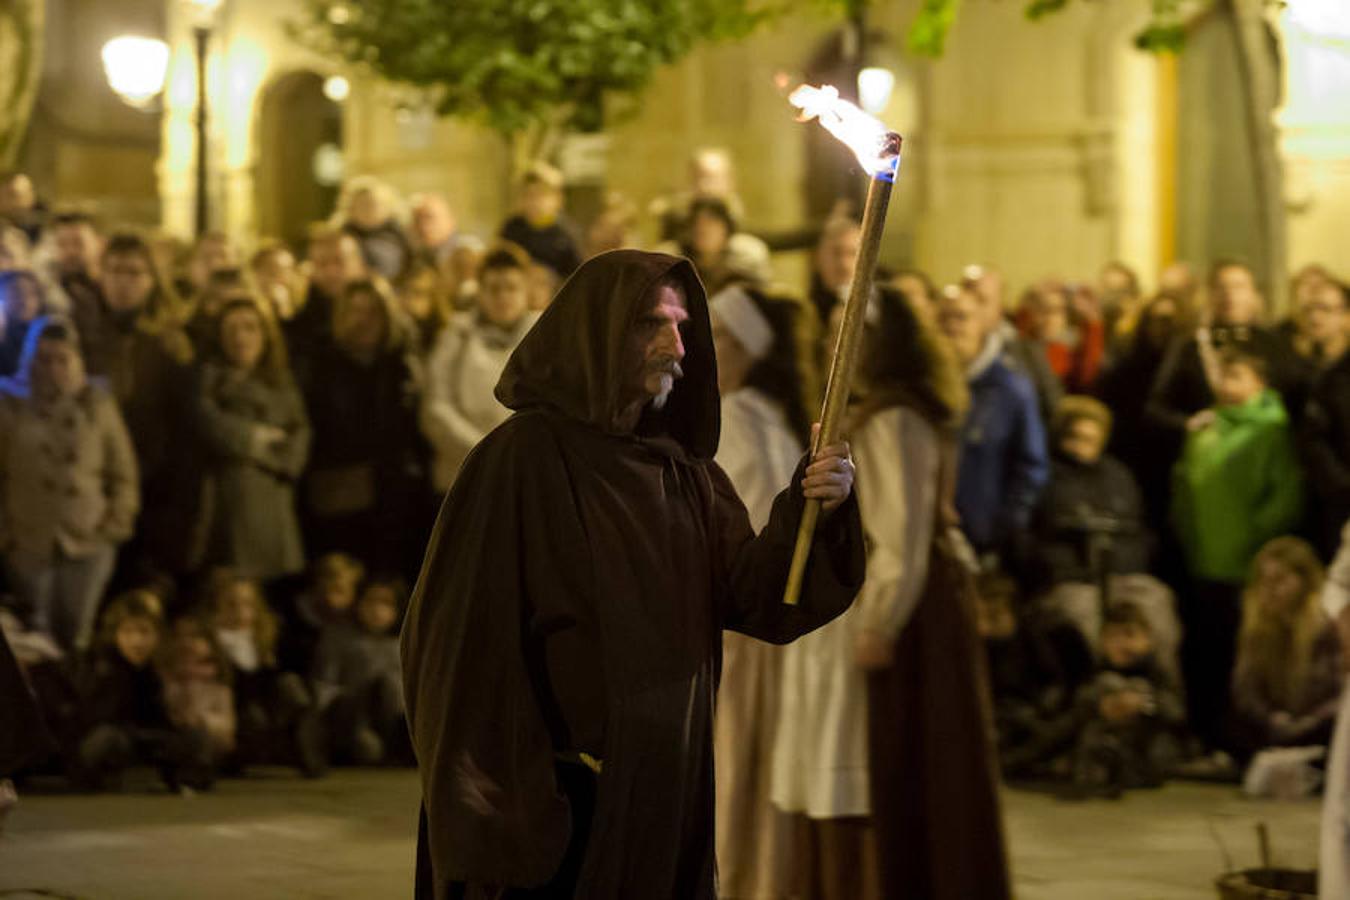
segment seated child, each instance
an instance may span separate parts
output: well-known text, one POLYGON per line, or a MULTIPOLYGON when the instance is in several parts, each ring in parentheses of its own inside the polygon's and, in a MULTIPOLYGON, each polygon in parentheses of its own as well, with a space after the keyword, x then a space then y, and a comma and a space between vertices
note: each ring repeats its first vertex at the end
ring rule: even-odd
POLYGON ((1091 667, 1090 647, 1056 646, 1056 638, 1076 639, 1076 633, 1051 634, 1040 620, 1019 619, 1016 609, 1017 586, 1013 580, 1000 572, 984 574, 979 578, 976 624, 985 646, 1000 757, 1004 774, 1011 779, 1039 775, 1054 758, 1070 748, 1077 731, 1070 702, 1073 687, 1070 674, 1060 651, 1067 650, 1068 655, 1077 659, 1079 668, 1091 667))
POLYGON ((332 621, 323 628, 314 656, 311 679, 317 701, 323 709, 333 757, 365 765, 405 759, 408 741, 404 716, 397 626, 408 589, 399 578, 375 578, 367 582, 356 603, 354 619, 332 621))
POLYGON ((163 684, 152 661, 164 632, 160 599, 146 591, 131 591, 114 599, 103 614, 94 646, 75 662, 70 681, 73 689, 73 706, 65 710, 65 726, 60 729, 69 739, 66 748, 70 778, 84 789, 98 790, 115 786, 127 768, 139 764, 154 765, 169 790, 209 788, 214 780, 208 737, 202 730, 174 727, 165 708, 163 684))
POLYGON ((1184 718, 1184 705, 1176 685, 1156 661, 1149 620, 1137 606, 1119 602, 1106 609, 1100 639, 1100 662, 1096 676, 1078 692, 1077 702, 1080 730, 1074 760, 1074 785, 1082 792, 1117 796, 1123 789, 1157 786, 1181 754, 1178 734, 1184 718))
POLYGON ((217 766, 235 749, 236 723, 233 693, 228 678, 228 670, 223 654, 214 641, 206 624, 197 618, 185 615, 174 623, 159 661, 159 669, 164 688, 165 707, 170 721, 176 728, 204 733, 212 763, 217 766))
POLYGON ((240 769, 253 764, 295 764, 306 777, 317 777, 327 768, 321 725, 308 688, 300 674, 280 670, 277 661, 279 621, 266 604, 259 581, 225 569, 213 574, 207 585, 206 610, 215 639, 221 648, 232 677, 237 725, 237 742, 232 767, 240 769))
POLYGON ((1320 604, 1325 573, 1312 546, 1297 537, 1280 537, 1266 544, 1257 556, 1243 603, 1243 618, 1233 685, 1233 707, 1237 749, 1246 757, 1271 747, 1329 745, 1343 679, 1337 629, 1320 604))
POLYGON ((282 623, 278 652, 278 662, 281 669, 288 672, 309 673, 312 667, 315 649, 321 631, 326 625, 349 619, 365 572, 362 564, 345 553, 329 553, 312 563, 309 585, 292 599, 281 615, 282 623))

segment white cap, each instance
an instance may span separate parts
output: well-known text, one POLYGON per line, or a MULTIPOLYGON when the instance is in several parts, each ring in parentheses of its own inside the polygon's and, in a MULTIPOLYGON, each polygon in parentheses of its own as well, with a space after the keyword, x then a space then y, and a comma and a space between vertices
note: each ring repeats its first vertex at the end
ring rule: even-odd
POLYGON ((771 349, 774 341, 774 333, 772 327, 751 297, 740 286, 731 286, 717 293, 709 302, 710 313, 718 319, 744 348, 755 361, 763 359, 771 349))

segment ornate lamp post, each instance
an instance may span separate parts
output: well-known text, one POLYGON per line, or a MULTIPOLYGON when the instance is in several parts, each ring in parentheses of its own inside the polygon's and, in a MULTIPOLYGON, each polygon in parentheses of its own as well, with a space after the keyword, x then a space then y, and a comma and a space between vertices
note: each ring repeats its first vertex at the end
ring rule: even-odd
POLYGON ((207 84, 207 66, 215 15, 224 0, 185 0, 191 14, 197 75, 197 112, 196 119, 194 228, 195 234, 199 237, 207 230, 209 218, 208 167, 208 140, 209 102, 207 84))
MULTIPOLYGON (((164 90, 170 54, 169 46, 159 39, 128 35, 111 39, 102 49, 105 74, 112 89, 128 104, 140 109, 150 109, 153 101, 164 90)), ((209 102, 207 80, 207 65, 216 14, 224 0, 182 0, 190 17, 194 42, 197 81, 195 165, 194 229, 197 237, 205 232, 209 222, 208 164, 208 142, 209 102)))

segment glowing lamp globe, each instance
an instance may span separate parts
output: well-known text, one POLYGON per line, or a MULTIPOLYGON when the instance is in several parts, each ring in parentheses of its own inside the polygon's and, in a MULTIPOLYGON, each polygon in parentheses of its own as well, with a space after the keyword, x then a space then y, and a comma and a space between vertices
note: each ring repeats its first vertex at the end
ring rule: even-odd
POLYGON ((162 40, 137 36, 121 36, 108 41, 102 49, 102 60, 109 85, 124 101, 133 106, 145 106, 163 90, 170 54, 168 45, 162 40))
POLYGON ((874 115, 879 115, 885 111, 893 92, 897 78, 891 70, 880 67, 866 67, 858 73, 858 88, 860 104, 864 111, 874 115))

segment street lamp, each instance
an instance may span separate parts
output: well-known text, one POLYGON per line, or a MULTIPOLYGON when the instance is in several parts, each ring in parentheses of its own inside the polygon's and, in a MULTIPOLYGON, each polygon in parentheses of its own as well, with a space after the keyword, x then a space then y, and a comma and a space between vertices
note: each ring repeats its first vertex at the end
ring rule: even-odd
POLYGON ((110 86, 125 103, 144 110, 164 88, 169 58, 169 46, 162 40, 138 36, 127 35, 112 39, 105 44, 101 53, 106 76, 110 86))
POLYGON ((197 75, 197 95, 195 177, 194 230, 199 238, 208 228, 208 137, 209 105, 207 85, 207 65, 215 14, 224 0, 184 0, 191 16, 197 75))
MULTIPOLYGON (((101 50, 105 73, 110 86, 129 105, 143 109, 164 89, 170 53, 168 45, 162 40, 126 34, 108 41, 101 50)), ((182 0, 190 16, 194 41, 197 82, 195 170, 195 233, 199 236, 206 232, 208 220, 208 138, 209 107, 207 84, 207 63, 214 18, 224 0, 182 0)))
POLYGON ((351 86, 348 79, 340 75, 332 75, 324 81, 322 89, 325 96, 330 100, 336 103, 343 103, 350 95, 351 86))
POLYGON ((865 67, 860 70, 857 77, 858 85, 859 104, 865 111, 874 116, 880 116, 886 109, 894 89, 896 81, 895 73, 888 68, 873 65, 865 67))

